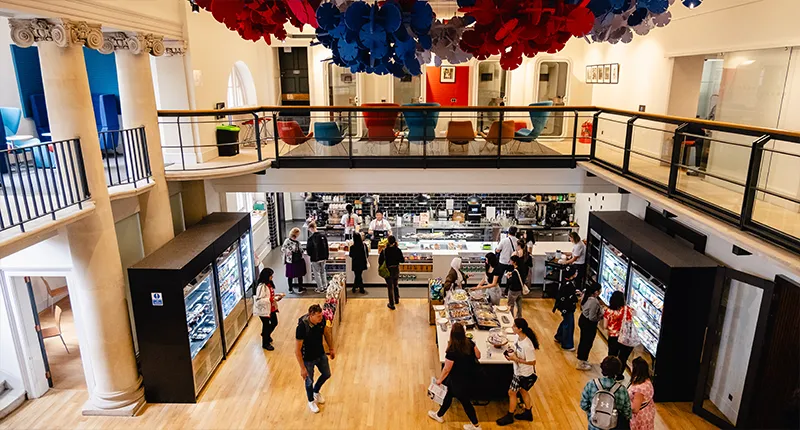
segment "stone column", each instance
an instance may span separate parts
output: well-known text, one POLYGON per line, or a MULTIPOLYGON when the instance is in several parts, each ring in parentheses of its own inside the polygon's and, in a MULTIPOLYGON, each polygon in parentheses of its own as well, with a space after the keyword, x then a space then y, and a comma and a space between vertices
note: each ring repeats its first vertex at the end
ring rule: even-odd
POLYGON ((168 187, 166 182, 157 111, 149 54, 156 56, 164 54, 165 48, 162 38, 149 34, 106 33, 104 47, 100 52, 106 52, 110 49, 115 50, 123 126, 126 129, 144 126, 152 178, 155 186, 145 193, 138 196, 140 207, 140 218, 145 256, 152 253, 174 237, 168 187))
POLYGON ((81 334, 80 345, 90 398, 83 407, 83 415, 111 415, 134 416, 144 403, 142 381, 136 367, 121 260, 93 111, 91 97, 82 49, 83 45, 96 49, 102 45, 103 37, 98 25, 62 20, 54 21, 36 20, 10 20, 13 41, 20 46, 38 44, 42 75, 53 141, 79 137, 88 187, 95 209, 91 215, 67 226, 73 270, 70 276, 69 292, 76 311, 76 318, 81 334))

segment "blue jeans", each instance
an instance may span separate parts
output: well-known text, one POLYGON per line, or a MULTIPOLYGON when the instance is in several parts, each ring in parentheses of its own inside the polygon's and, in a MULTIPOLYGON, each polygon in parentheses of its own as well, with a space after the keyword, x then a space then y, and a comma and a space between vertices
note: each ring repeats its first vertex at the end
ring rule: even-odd
POLYGON ((327 356, 323 354, 321 357, 311 361, 304 361, 304 364, 308 373, 308 375, 305 380, 305 386, 307 397, 309 402, 314 401, 313 393, 319 393, 322 386, 331 376, 330 368, 327 356), (315 384, 313 380, 315 365, 319 369, 320 375, 315 384))
POLYGON ((570 349, 574 348, 574 328, 575 324, 574 317, 574 310, 573 312, 562 313, 562 321, 558 327, 554 338, 559 341, 563 349, 570 349))

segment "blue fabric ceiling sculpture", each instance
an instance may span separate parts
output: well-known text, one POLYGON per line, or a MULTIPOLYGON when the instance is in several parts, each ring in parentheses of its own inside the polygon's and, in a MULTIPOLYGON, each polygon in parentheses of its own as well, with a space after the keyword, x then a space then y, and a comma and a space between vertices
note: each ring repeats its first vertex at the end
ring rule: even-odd
POLYGON ((422 73, 419 53, 430 50, 432 46, 430 32, 435 16, 431 7, 426 1, 410 0, 388 0, 380 5, 363 2, 346 2, 324 3, 317 10, 316 15, 319 26, 316 31, 317 37, 324 46, 332 50, 332 61, 339 66, 348 68, 353 72, 363 72, 381 74, 392 74, 399 77, 409 74, 418 76, 422 73))

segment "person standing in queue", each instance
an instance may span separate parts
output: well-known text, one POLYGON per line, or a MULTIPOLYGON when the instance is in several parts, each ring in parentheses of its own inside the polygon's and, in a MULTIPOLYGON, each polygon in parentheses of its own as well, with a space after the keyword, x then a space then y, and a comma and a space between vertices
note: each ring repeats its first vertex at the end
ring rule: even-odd
POLYGON ((297 292, 302 293, 306 292, 303 286, 302 278, 306 275, 306 266, 300 242, 297 240, 300 234, 300 229, 295 227, 291 229, 289 236, 284 242, 281 248, 284 257, 285 269, 285 273, 288 283, 288 290, 290 294, 294 293, 293 286, 293 282, 296 278, 298 288, 297 292))
POLYGON ((654 393, 649 365, 642 357, 637 357, 632 362, 631 381, 628 389, 628 393, 631 401, 632 417, 630 423, 630 430, 654 430, 655 406, 653 401, 654 393))
POLYGON ((344 228, 344 236, 345 240, 349 240, 354 239, 354 234, 357 234, 359 232, 359 228, 361 224, 361 219, 358 215, 354 213, 352 204, 346 204, 346 213, 341 219, 341 223, 344 228))
POLYGON ((556 343, 560 344, 562 349, 569 351, 574 351, 574 329, 575 323, 574 318, 574 314, 580 293, 573 281, 577 275, 573 267, 569 266, 565 272, 565 280, 560 285, 553 308, 553 312, 559 311, 562 317, 562 320, 557 329, 554 339, 556 343))
POLYGON ((507 277, 509 312, 517 318, 522 318, 522 302, 524 281, 519 270, 523 260, 517 255, 513 255, 511 258, 512 269, 504 275, 507 277))
POLYGON ((623 380, 627 361, 633 349, 632 347, 619 343, 619 337, 622 326, 624 320, 631 320, 632 316, 633 310, 625 304, 625 296, 623 292, 619 291, 615 291, 611 296, 609 306, 604 313, 604 317, 608 334, 608 352, 609 356, 616 356, 619 360, 622 366, 620 373, 616 377, 617 380, 623 380))
POLYGON ((495 251, 498 255, 499 265, 498 277, 502 280, 504 274, 513 270, 511 263, 511 257, 517 252, 517 240, 516 236, 517 230, 517 226, 511 226, 508 230, 507 236, 501 239, 495 251))
POLYGON ((368 231, 372 238, 372 249, 376 249, 380 238, 392 236, 391 224, 386 218, 385 220, 383 211, 379 209, 376 213, 376 218, 370 222, 368 231))
POLYGON ((530 290, 533 268, 533 259, 531 254, 524 239, 520 238, 517 242, 517 250, 516 254, 521 258, 521 263, 519 269, 524 283, 530 290))
POLYGON ((481 430, 475 410, 471 402, 471 385, 475 378, 476 363, 481 357, 480 351, 471 339, 467 338, 464 326, 456 322, 451 329, 449 341, 446 350, 445 363, 440 376, 435 383, 439 385, 445 384, 448 389, 439 411, 432 410, 427 413, 430 418, 440 423, 444 422, 443 417, 452 404, 453 397, 458 399, 471 423, 462 427, 466 430, 481 430))
POLYGON ((573 248, 571 252, 563 252, 567 257, 565 264, 574 266, 577 272, 577 277, 574 284, 580 289, 583 289, 583 282, 585 273, 585 269, 586 247, 582 240, 577 232, 571 231, 569 235, 570 242, 573 244, 573 248))
POLYGON ((350 247, 349 251, 349 255, 351 258, 351 267, 354 274, 354 283, 352 289, 353 294, 358 290, 361 294, 365 294, 362 272, 368 268, 368 262, 369 250, 364 242, 362 233, 356 232, 353 236, 353 243, 350 247))
POLYGON ((323 345, 323 337, 327 344, 331 360, 335 359, 335 352, 331 337, 331 332, 322 313, 322 309, 317 303, 310 306, 307 314, 299 318, 295 334, 296 342, 295 355, 301 369, 301 376, 304 380, 309 409, 314 413, 318 413, 320 410, 318 405, 326 403, 320 392, 321 387, 331 376, 330 366, 323 345), (314 367, 320 370, 320 377, 314 382, 314 367))
POLYGON ((262 341, 262 348, 272 352, 274 348, 272 344, 273 340, 271 336, 278 324, 278 320, 277 316, 278 310, 278 302, 286 295, 282 293, 276 294, 273 279, 274 271, 270 268, 264 268, 259 274, 254 304, 254 309, 253 313, 259 317, 262 323, 262 329, 261 333, 262 341))
POLYGON ((600 430, 592 424, 592 408, 595 395, 598 391, 606 391, 610 393, 614 396, 614 406, 605 408, 617 411, 617 424, 615 429, 628 429, 628 424, 632 415, 631 410, 631 402, 627 390, 623 387, 615 380, 615 376, 621 372, 622 366, 618 358, 613 356, 607 356, 601 363, 601 371, 602 377, 591 380, 586 383, 582 392, 580 403, 580 408, 586 412, 588 420, 588 430, 600 430))
POLYGON ((535 333, 529 326, 526 320, 522 318, 515 318, 513 326, 513 330, 518 338, 513 344, 513 348, 504 353, 507 360, 512 362, 514 372, 509 389, 509 409, 507 414, 496 421, 499 426, 511 425, 515 420, 526 421, 533 421, 531 409, 532 403, 530 392, 538 378, 535 369, 536 361, 535 350, 539 349, 539 343, 535 333), (525 405, 524 411, 519 414, 515 414, 517 406, 517 395, 518 391, 522 397, 525 405))
POLYGON ((495 253, 487 253, 485 256, 485 276, 473 290, 488 290, 489 298, 490 302, 494 305, 499 305, 502 297, 502 292, 500 288, 499 264, 497 256, 495 253))
POLYGON ((315 290, 316 293, 325 293, 327 289, 327 275, 325 266, 329 256, 329 250, 327 238, 325 234, 319 232, 315 221, 308 223, 308 230, 311 234, 308 239, 306 250, 310 258, 311 264, 311 269, 317 286, 315 290))
POLYGON ((591 370, 592 367, 588 360, 589 355, 596 335, 599 322, 603 319, 604 311, 599 301, 599 297, 601 290, 600 285, 596 283, 591 283, 583 293, 581 301, 581 312, 578 323, 580 330, 580 338, 577 353, 578 363, 577 370, 591 370))
POLYGON ((387 306, 390 310, 395 310, 395 305, 399 303, 399 265, 406 262, 402 252, 398 246, 398 242, 394 236, 388 236, 387 247, 381 253, 379 257, 379 266, 385 262, 390 275, 386 280, 388 292, 388 298, 389 302, 387 306))

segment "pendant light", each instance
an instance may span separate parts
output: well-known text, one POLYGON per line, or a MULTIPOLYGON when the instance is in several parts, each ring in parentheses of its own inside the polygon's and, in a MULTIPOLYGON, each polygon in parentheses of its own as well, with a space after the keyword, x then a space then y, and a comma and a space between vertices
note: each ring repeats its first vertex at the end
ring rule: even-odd
POLYGON ((195 13, 199 13, 199 6, 194 0, 190 0, 191 8, 192 12, 195 13))
POLYGON ((683 5, 690 9, 694 9, 696 7, 701 5, 702 1, 703 0, 682 0, 683 5))
POLYGON ((313 203, 318 202, 320 201, 319 196, 318 196, 314 193, 308 193, 308 194, 305 199, 305 202, 313 203))
POLYGON ((530 203, 535 202, 536 202, 536 198, 531 194, 527 194, 522 200, 522 201, 530 203))
POLYGON ((363 206, 370 206, 374 204, 375 200, 370 194, 366 194, 359 198, 363 206))
POLYGON ((416 201, 418 205, 426 205, 428 204, 430 199, 428 195, 420 193, 415 198, 416 201))

